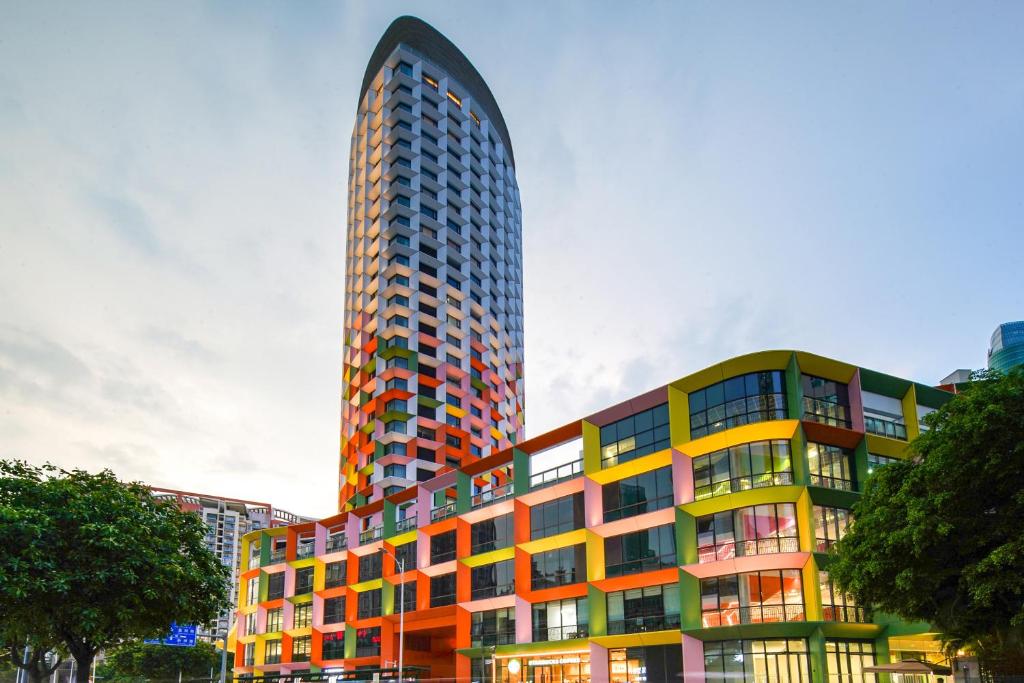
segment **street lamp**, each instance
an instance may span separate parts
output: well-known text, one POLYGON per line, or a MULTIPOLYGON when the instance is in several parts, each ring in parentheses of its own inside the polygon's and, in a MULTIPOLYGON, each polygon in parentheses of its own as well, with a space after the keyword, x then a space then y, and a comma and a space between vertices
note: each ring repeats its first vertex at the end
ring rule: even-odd
MULTIPOLYGON (((403 579, 400 584, 400 627, 399 640, 398 679, 400 683, 403 677, 404 670, 403 666, 404 660, 404 581, 403 579)), ((400 575, 404 575, 405 571, 405 560, 397 558, 395 554, 389 551, 382 544, 382 551, 391 557, 397 563, 400 575)))

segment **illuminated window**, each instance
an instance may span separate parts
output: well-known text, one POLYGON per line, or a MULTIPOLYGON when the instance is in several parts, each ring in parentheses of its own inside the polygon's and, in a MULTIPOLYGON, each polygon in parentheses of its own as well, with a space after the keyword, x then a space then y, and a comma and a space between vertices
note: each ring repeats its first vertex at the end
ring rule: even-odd
POLYGON ((447 90, 447 98, 461 108, 462 104, 461 99, 457 96, 450 90, 447 90))

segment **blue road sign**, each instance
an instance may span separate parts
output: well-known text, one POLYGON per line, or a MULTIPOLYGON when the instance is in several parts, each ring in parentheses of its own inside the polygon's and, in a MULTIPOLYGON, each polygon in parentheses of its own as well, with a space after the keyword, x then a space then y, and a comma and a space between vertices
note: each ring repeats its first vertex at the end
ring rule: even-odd
POLYGON ((196 645, 197 627, 194 625, 179 625, 172 623, 169 634, 160 639, 145 639, 144 642, 148 644, 161 644, 170 646, 185 647, 193 647, 196 645))

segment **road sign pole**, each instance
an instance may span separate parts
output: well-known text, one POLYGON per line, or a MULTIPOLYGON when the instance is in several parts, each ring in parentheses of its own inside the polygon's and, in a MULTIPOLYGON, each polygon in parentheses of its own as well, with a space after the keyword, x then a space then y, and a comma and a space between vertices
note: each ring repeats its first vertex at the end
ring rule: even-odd
POLYGON ((223 636, 223 643, 220 674, 219 683, 225 683, 226 679, 227 658, 228 642, 228 634, 226 631, 223 636))

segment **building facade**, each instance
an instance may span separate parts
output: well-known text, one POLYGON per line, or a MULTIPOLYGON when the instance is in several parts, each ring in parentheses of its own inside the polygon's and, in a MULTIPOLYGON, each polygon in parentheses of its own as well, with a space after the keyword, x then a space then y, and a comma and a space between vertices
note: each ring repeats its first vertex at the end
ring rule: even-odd
POLYGON ((871 471, 905 455, 907 445, 922 429, 921 417, 941 406, 951 394, 914 382, 800 351, 767 351, 728 360, 597 413, 319 521, 252 532, 243 538, 235 674, 252 676, 392 667, 398 659, 400 615, 404 614, 404 665, 424 667, 431 676, 508 683, 664 683, 736 680, 855 683, 873 679, 862 667, 909 655, 928 656, 940 647, 926 624, 907 624, 867 610, 836 590, 828 577, 829 548, 845 531, 851 508, 871 471), (564 454, 558 467, 538 471, 557 448, 564 454))
MULTIPOLYGON (((197 514, 204 522, 207 528, 205 539, 206 547, 221 560, 222 564, 233 569, 229 587, 229 597, 233 605, 237 603, 239 573, 241 566, 242 536, 253 531, 313 521, 308 517, 304 517, 273 507, 269 504, 177 490, 153 488, 152 493, 157 499, 174 503, 180 510, 197 514)), ((232 611, 226 611, 220 615, 216 623, 198 626, 197 635, 199 639, 219 643, 229 631, 234 621, 232 611)))
POLYGON ((487 85, 468 59, 448 39, 418 18, 400 17, 386 30, 367 64, 359 99, 350 153, 344 329, 339 510, 349 509, 513 445, 522 440, 524 399, 521 210, 511 142, 503 117, 487 85))
POLYGON ((1024 365, 1024 321, 1002 323, 996 328, 991 337, 988 353, 988 368, 1006 373, 1011 368, 1024 365))

